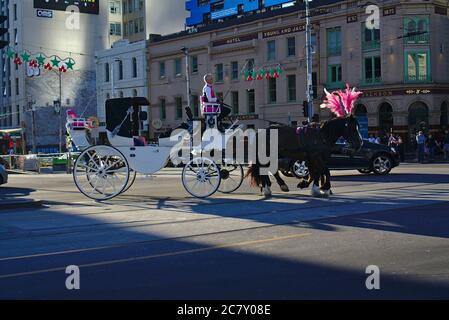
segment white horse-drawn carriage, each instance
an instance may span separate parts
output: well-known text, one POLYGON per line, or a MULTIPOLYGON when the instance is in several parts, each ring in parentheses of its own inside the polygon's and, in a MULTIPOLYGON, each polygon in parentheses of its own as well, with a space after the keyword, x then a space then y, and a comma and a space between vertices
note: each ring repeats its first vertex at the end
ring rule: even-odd
MULTIPOLYGON (((109 143, 100 145, 92 145, 86 136, 91 124, 86 119, 79 119, 73 114, 68 115, 67 130, 72 142, 81 152, 74 165, 73 172, 74 182, 81 193, 90 198, 99 201, 111 199, 127 191, 135 182, 137 173, 145 175, 151 175, 159 171, 167 166, 173 148, 179 141, 170 137, 160 138, 158 144, 148 145, 140 135, 143 121, 147 120, 148 114, 142 111, 141 107, 150 105, 146 98, 123 98, 119 99, 111 99, 106 102, 106 130, 109 143)), ((243 167, 233 160, 217 163, 209 157, 203 157, 202 146, 193 146, 191 137, 192 119, 191 112, 188 112, 189 118, 188 123, 184 124, 184 128, 190 128, 188 137, 190 142, 189 159, 185 159, 185 165, 182 172, 182 183, 187 192, 198 198, 206 198, 219 191, 225 193, 232 193, 240 187, 244 178, 243 167)), ((206 117, 206 127, 217 126, 218 122, 219 106, 203 110, 206 117)), ((186 139, 184 135, 179 139, 186 139)))

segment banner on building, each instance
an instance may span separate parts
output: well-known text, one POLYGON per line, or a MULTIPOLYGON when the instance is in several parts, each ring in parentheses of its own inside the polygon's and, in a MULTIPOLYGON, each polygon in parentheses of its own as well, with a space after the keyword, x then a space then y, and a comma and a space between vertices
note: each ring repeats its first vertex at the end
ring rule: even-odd
POLYGON ((53 10, 60 11, 66 11, 68 7, 73 6, 78 6, 80 13, 99 15, 99 0, 66 0, 62 1, 58 0, 34 0, 34 8, 39 9, 53 10))

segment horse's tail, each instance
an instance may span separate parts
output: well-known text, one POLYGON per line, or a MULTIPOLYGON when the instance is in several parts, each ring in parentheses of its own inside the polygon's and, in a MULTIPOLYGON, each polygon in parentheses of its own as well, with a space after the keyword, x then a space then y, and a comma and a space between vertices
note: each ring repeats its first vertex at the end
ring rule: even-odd
POLYGON ((252 164, 249 168, 247 174, 245 175, 245 179, 249 177, 250 179, 250 186, 253 187, 260 187, 261 185, 261 177, 259 173, 260 171, 260 166, 257 164, 252 164))

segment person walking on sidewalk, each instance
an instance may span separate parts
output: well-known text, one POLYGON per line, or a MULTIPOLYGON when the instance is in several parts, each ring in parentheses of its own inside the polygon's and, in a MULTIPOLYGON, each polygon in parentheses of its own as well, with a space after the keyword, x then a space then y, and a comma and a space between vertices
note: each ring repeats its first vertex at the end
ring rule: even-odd
POLYGON ((427 144, 429 151, 429 161, 432 162, 434 161, 435 154, 436 152, 436 148, 437 146, 436 141, 432 134, 430 134, 428 140, 427 139, 427 144))
POLYGON ((425 151, 426 138, 423 132, 424 131, 419 131, 418 135, 416 136, 416 140, 418 148, 417 147, 418 153, 418 162, 422 164, 424 163, 425 151))
POLYGON ((445 134, 443 141, 443 146, 444 158, 445 160, 449 160, 449 131, 447 130, 446 129, 445 134))

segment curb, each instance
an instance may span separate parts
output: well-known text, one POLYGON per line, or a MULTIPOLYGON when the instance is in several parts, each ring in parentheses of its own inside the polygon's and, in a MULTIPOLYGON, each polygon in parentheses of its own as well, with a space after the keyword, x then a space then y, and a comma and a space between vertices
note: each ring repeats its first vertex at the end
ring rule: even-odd
POLYGON ((7 201, 5 202, 0 200, 0 212, 13 209, 32 208, 38 208, 42 207, 43 203, 41 200, 37 200, 29 199, 31 200, 13 201, 7 201))

